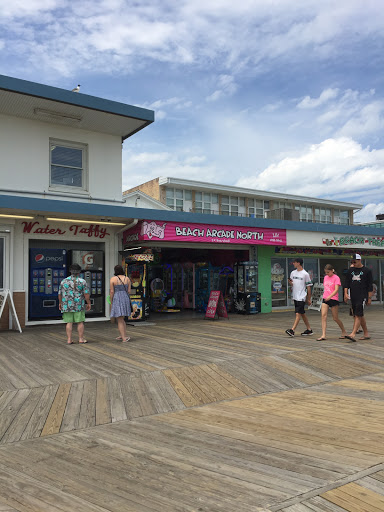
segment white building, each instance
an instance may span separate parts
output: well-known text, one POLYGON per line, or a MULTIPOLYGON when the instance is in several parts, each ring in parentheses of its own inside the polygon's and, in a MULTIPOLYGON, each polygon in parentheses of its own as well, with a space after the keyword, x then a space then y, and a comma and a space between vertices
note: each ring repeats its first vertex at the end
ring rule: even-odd
MULTIPOLYGON (((57 302, 57 284, 55 276, 32 276, 31 259, 34 248, 41 250, 38 258, 44 258, 44 251, 54 249, 65 251, 66 255, 75 250, 86 252, 98 251, 102 257, 96 268, 102 269, 94 289, 104 296, 98 317, 103 318, 108 314, 108 306, 105 302, 105 292, 114 265, 118 262, 119 234, 131 221, 130 198, 122 199, 122 142, 154 121, 154 113, 150 110, 0 75, 0 289, 8 289, 12 291, 21 325, 33 323, 38 316, 31 312, 32 304, 50 280, 51 301, 45 293, 44 303, 53 310, 57 302)), ((138 208, 168 208, 141 193, 138 208)), ((9 326, 6 311, 0 320, 0 329, 9 326)))

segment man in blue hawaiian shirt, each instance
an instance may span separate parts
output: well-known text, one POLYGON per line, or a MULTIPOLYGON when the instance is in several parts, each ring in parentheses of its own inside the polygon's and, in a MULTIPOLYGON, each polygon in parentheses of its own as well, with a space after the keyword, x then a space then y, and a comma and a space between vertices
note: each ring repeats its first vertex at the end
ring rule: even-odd
POLYGON ((58 295, 59 301, 59 308, 63 315, 63 320, 66 324, 67 342, 68 344, 72 344, 72 331, 73 323, 77 323, 77 327, 79 338, 79 343, 88 343, 84 338, 84 332, 85 310, 89 311, 91 309, 90 294, 86 281, 78 276, 82 268, 77 264, 72 264, 69 269, 71 273, 71 275, 61 281, 58 295))

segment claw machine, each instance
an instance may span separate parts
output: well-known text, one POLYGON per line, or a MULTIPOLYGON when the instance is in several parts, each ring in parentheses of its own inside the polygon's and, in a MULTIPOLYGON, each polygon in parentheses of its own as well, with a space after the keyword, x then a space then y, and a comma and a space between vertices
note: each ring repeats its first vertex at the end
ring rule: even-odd
POLYGON ((153 261, 147 258, 146 261, 142 261, 140 254, 132 254, 125 258, 126 275, 128 276, 131 282, 131 294, 130 296, 132 308, 132 313, 128 320, 131 321, 144 321, 148 319, 149 315, 149 310, 150 300, 148 282, 148 261, 153 261))
POLYGON ((234 267, 234 298, 235 312, 243 314, 255 314, 261 312, 261 294, 257 292, 258 284, 258 266, 257 262, 242 262, 240 263, 236 263, 234 267))

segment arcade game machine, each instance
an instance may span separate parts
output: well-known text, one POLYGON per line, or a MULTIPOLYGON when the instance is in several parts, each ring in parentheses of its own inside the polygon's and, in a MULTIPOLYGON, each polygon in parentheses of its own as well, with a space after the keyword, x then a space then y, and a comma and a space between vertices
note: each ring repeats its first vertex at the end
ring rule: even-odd
POLYGON ((128 320, 131 321, 144 321, 148 319, 149 315, 149 308, 150 300, 149 302, 148 278, 147 280, 148 272, 148 264, 143 261, 138 261, 133 258, 138 255, 131 255, 125 259, 126 274, 129 278, 131 282, 131 293, 130 297, 132 306, 132 313, 128 320))
POLYGON ((88 316, 103 316, 105 312, 104 307, 104 296, 105 298, 104 287, 105 278, 104 271, 104 252, 100 250, 73 250, 70 252, 71 260, 71 264, 79 264, 81 268, 80 277, 86 280, 90 292, 91 310, 85 314, 88 316))
POLYGON ((205 312, 208 304, 210 292, 210 264, 196 264, 196 273, 195 302, 196 310, 200 312, 205 312))
POLYGON ((67 251, 60 249, 38 249, 34 248, 29 250, 29 312, 28 316, 29 320, 42 319, 61 318, 61 313, 58 306, 59 304, 58 298, 59 286, 61 282, 67 275, 67 251))
POLYGON ((240 263, 236 263, 234 267, 234 286, 235 290, 234 295, 234 303, 236 312, 243 314, 255 314, 261 312, 261 296, 257 291, 258 265, 254 262, 242 262, 240 263))

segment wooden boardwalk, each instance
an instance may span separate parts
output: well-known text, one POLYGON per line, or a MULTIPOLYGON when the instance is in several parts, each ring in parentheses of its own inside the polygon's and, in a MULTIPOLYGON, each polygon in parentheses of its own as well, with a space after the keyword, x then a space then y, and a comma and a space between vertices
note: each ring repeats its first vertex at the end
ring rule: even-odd
MULTIPOLYGON (((384 510, 384 335, 382 308, 372 308, 366 315, 373 339, 352 344, 340 339, 330 320, 328 340, 317 343, 316 336, 288 338, 283 331, 292 323, 292 313, 277 313, 250 317, 232 316, 229 322, 198 319, 168 319, 130 328, 132 342, 125 344, 115 341, 116 329, 112 324, 89 323, 86 327, 88 344, 66 346, 63 326, 30 327, 22 334, 0 332, 0 511, 131 511, 250 512, 263 510, 291 512, 376 512, 384 510)), ((320 317, 312 311, 309 316, 315 332, 319 332, 320 317)), ((351 323, 344 312, 343 321, 351 323)))

